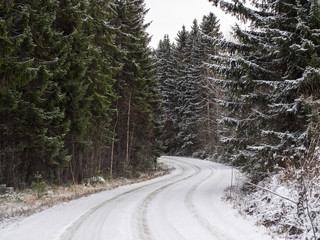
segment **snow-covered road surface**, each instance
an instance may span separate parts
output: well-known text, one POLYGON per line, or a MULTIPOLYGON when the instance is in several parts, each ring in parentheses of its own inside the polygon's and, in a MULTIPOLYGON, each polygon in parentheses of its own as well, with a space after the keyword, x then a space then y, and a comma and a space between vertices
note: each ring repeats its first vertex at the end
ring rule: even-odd
POLYGON ((236 214, 235 210, 221 200, 225 188, 230 184, 231 168, 216 163, 189 158, 167 157, 162 157, 158 160, 176 168, 171 174, 145 182, 122 187, 100 193, 59 205, 24 219, 20 222, 12 224, 0 230, 0 240, 103 240, 187 240, 251 240, 266 240, 272 238, 265 234, 264 230, 255 226, 236 214))

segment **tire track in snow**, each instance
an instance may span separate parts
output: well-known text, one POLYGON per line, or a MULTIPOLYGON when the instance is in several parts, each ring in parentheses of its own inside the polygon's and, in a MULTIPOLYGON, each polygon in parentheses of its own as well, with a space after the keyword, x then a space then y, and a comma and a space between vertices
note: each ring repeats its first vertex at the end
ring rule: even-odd
POLYGON ((215 169, 212 167, 210 167, 210 174, 193 185, 187 193, 184 201, 187 208, 191 215, 200 225, 203 228, 215 239, 222 240, 228 240, 230 239, 220 234, 218 230, 204 217, 200 214, 193 203, 192 198, 197 188, 202 184, 211 178, 215 173, 215 169))
POLYGON ((121 197, 129 194, 133 192, 141 189, 147 186, 142 186, 137 188, 136 188, 118 195, 110 199, 109 199, 94 207, 89 210, 81 216, 64 230, 63 231, 63 232, 58 235, 55 239, 58 240, 71 240, 75 234, 77 230, 83 223, 89 217, 93 214, 98 211, 107 204, 111 203, 121 197))
POLYGON ((132 189, 123 193, 117 195, 107 200, 92 208, 82 215, 80 217, 65 228, 56 236, 55 240, 72 240, 78 228, 80 228, 83 223, 88 218, 93 214, 101 209, 101 208, 110 203, 117 200, 122 197, 134 192, 150 186, 154 184, 158 184, 159 183, 169 181, 178 178, 184 174, 184 172, 185 168, 183 166, 179 165, 175 165, 175 166, 179 166, 182 170, 178 175, 174 175, 170 178, 166 179, 164 179, 154 182, 132 189))
MULTIPOLYGON (((189 165, 190 166, 194 169, 194 173, 177 181, 172 182, 161 187, 147 195, 137 208, 134 215, 132 216, 138 216, 136 220, 137 221, 131 221, 136 223, 136 224, 132 226, 133 230, 133 231, 138 230, 138 235, 137 239, 142 240, 148 240, 152 239, 152 234, 150 228, 149 228, 147 219, 148 207, 150 204, 158 194, 166 189, 171 186, 178 183, 193 177, 198 174, 200 173, 200 169, 198 166, 185 162, 174 159, 173 161, 189 165)), ((179 237, 180 239, 184 239, 183 238, 174 227, 169 225, 170 229, 174 231, 179 237)))

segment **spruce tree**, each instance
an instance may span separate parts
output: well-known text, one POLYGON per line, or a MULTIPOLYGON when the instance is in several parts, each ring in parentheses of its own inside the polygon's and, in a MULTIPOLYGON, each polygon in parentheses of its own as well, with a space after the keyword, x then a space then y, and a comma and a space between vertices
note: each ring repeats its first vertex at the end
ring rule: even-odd
POLYGON ((233 135, 224 138, 227 142, 236 163, 241 165, 249 173, 254 180, 258 180, 274 169, 277 164, 284 166, 283 159, 288 159, 292 163, 298 163, 299 153, 308 147, 307 131, 310 120, 310 105, 303 104, 307 98, 318 99, 318 85, 314 80, 318 75, 318 52, 319 40, 316 36, 319 28, 318 14, 319 4, 312 1, 271 1, 264 4, 253 3, 257 10, 244 6, 242 2, 232 3, 221 2, 221 6, 228 12, 232 13, 241 18, 251 21, 252 30, 245 31, 236 26, 235 33, 240 43, 224 43, 225 47, 238 56, 214 59, 225 64, 222 68, 212 64, 212 68, 218 71, 228 80, 219 82, 230 92, 229 99, 223 104, 231 110, 229 115, 224 118, 224 122, 233 129, 233 135))
POLYGON ((89 100, 88 114, 89 118, 88 127, 86 133, 86 140, 91 142, 91 151, 88 151, 87 157, 96 160, 88 163, 91 175, 101 172, 106 173, 110 165, 109 161, 110 157, 108 153, 112 135, 111 124, 111 120, 115 113, 112 108, 112 104, 116 98, 116 94, 113 88, 114 80, 113 78, 119 69, 119 64, 112 58, 119 53, 114 43, 115 31, 111 23, 113 18, 117 17, 112 11, 110 6, 111 1, 92 0, 88 6, 87 13, 91 18, 84 23, 86 36, 90 37, 90 45, 89 52, 91 61, 88 67, 86 76, 87 86, 87 97, 89 100))
POLYGON ((166 149, 166 152, 170 153, 174 153, 177 148, 175 138, 176 134, 176 126, 175 124, 176 118, 174 114, 176 106, 177 99, 177 95, 175 81, 175 71, 172 53, 175 46, 171 43, 168 35, 165 35, 162 41, 161 39, 158 46, 156 53, 157 75, 157 82, 158 82, 161 95, 161 106, 163 110, 161 116, 161 120, 165 130, 162 136, 162 140, 166 149))
POLYGON ((204 158, 208 154, 212 154, 217 150, 209 147, 211 145, 217 146, 218 141, 215 132, 217 128, 216 120, 217 116, 216 103, 213 101, 217 94, 212 89, 209 78, 214 75, 208 73, 208 69, 204 63, 208 60, 209 56, 218 54, 217 43, 222 36, 219 30, 218 22, 214 14, 205 17, 200 27, 195 19, 190 31, 187 31, 184 26, 178 33, 176 38, 177 44, 171 46, 167 35, 160 42, 157 50, 158 68, 158 79, 163 98, 162 103, 164 110, 163 116, 165 128, 164 142, 168 152, 181 155, 196 155, 204 158))
POLYGON ((145 170, 154 165, 156 157, 161 147, 157 139, 160 133, 160 125, 157 120, 159 112, 159 105, 157 88, 151 50, 148 48, 149 38, 145 30, 148 25, 144 23, 145 7, 143 1, 104 1, 100 0, 82 1, 69 0, 65 1, 44 0, 40 1, 5 1, 0 3, 0 55, 0 94, 0 144, 1 148, 0 159, 0 180, 10 185, 22 186, 31 181, 36 172, 40 172, 45 179, 56 182, 69 181, 78 182, 99 173, 113 172, 113 159, 116 163, 116 170, 145 170))
POLYGON ((186 111, 187 97, 186 92, 190 86, 188 80, 188 69, 190 57, 190 52, 188 46, 189 33, 184 26, 178 33, 176 39, 176 46, 173 50, 172 54, 174 67, 174 82, 176 98, 176 103, 173 114, 174 118, 175 132, 175 136, 173 140, 176 144, 176 148, 175 150, 176 154, 185 154, 187 150, 187 145, 190 145, 192 142, 187 139, 191 137, 186 130, 187 125, 186 124, 188 120, 186 114, 185 116, 186 111))
POLYGON ((88 15, 85 10, 88 8, 87 2, 83 1, 65 0, 67 1, 59 1, 59 6, 57 13, 55 24, 56 30, 62 33, 62 37, 65 44, 66 52, 64 59, 63 72, 56 76, 55 80, 61 87, 62 91, 65 96, 63 107, 65 111, 64 121, 70 123, 70 129, 68 133, 65 137, 65 149, 72 157, 67 168, 64 173, 64 180, 70 179, 74 182, 82 181, 84 172, 87 168, 83 160, 84 149, 91 144, 85 139, 85 135, 89 121, 88 116, 88 111, 89 100, 87 96, 87 90, 86 73, 91 60, 89 51, 90 41, 90 37, 85 34, 83 25, 88 15))
POLYGON ((61 38, 61 34, 55 31, 53 27, 57 5, 52 1, 46 1, 41 3, 16 1, 13 7, 6 11, 2 11, 1 21, 5 37, 4 42, 4 60, 0 67, 4 85, 1 89, 8 93, 12 92, 11 96, 3 94, 5 101, 1 103, 1 138, 3 149, 2 159, 6 162, 3 172, 7 174, 4 178, 7 183, 14 186, 21 185, 31 180, 36 171, 42 172, 47 177, 54 175, 56 170, 64 167, 68 161, 68 157, 64 151, 64 137, 68 130, 68 123, 63 122, 64 111, 60 107, 65 99, 59 87, 53 80, 64 60, 59 57, 64 55, 61 38))
MULTIPOLYGON (((0 41, 0 75, 1 79, 0 84, 0 100, 1 98, 0 115, 1 152, 0 156, 1 162, 0 181, 16 186, 21 183, 21 179, 18 176, 18 172, 15 166, 21 166, 23 162, 20 157, 23 147, 19 147, 15 136, 14 127, 12 123, 13 117, 18 108, 21 98, 22 93, 21 89, 30 82, 35 74, 31 69, 33 61, 30 56, 21 56, 20 51, 27 46, 32 46, 32 41, 30 37, 30 31, 26 28, 26 24, 22 24, 27 18, 28 12, 24 11, 19 14, 14 14, 3 2, 0 9, 0 32, 1 36, 0 41)), ((15 118, 17 122, 19 120, 15 118)))
POLYGON ((159 130, 159 124, 157 123, 156 114, 158 107, 158 97, 157 88, 154 75, 154 67, 151 49, 147 46, 150 40, 146 30, 149 24, 144 24, 144 17, 147 11, 143 0, 133 1, 115 1, 113 5, 113 10, 118 15, 113 24, 118 29, 115 40, 115 45, 119 47, 120 51, 114 59, 122 65, 122 69, 116 74, 114 88, 119 98, 114 105, 117 112, 112 124, 115 128, 116 138, 114 142, 113 153, 115 169, 121 171, 130 172, 130 170, 144 170, 154 165, 159 145, 157 141, 159 130))
POLYGON ((185 78, 183 81, 183 89, 184 93, 181 94, 184 96, 183 109, 183 131, 185 135, 184 140, 183 138, 184 143, 182 146, 182 151, 187 154, 190 155, 194 153, 200 149, 200 141, 198 134, 198 130, 200 126, 201 113, 205 106, 205 101, 203 101, 203 81, 202 66, 204 57, 203 46, 201 41, 200 30, 199 26, 196 20, 194 20, 186 43, 187 49, 187 53, 185 61, 186 65, 186 69, 185 78))
POLYGON ((210 66, 213 62, 210 59, 221 54, 221 50, 218 45, 223 36, 220 30, 220 26, 219 21, 213 13, 210 13, 204 16, 200 25, 201 51, 202 51, 201 58, 202 62, 201 69, 201 73, 202 99, 204 107, 202 107, 201 116, 199 120, 199 125, 197 134, 203 150, 215 159, 221 157, 222 151, 221 143, 219 138, 220 132, 222 129, 219 123, 219 119, 221 116, 221 109, 217 101, 222 95, 221 90, 217 84, 212 81, 218 74, 210 70, 210 66))

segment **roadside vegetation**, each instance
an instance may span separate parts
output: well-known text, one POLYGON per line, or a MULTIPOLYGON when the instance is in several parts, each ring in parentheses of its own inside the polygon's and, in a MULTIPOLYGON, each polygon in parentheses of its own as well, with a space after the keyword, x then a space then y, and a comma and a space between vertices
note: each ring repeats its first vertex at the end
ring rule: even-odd
POLYGON ((115 179, 105 179, 100 176, 96 176, 86 180, 81 184, 76 184, 70 183, 62 185, 48 185, 38 175, 39 183, 33 182, 33 188, 31 188, 9 192, 0 195, 0 224, 2 227, 14 220, 18 220, 21 218, 35 213, 41 211, 58 204, 76 199, 106 190, 110 190, 122 186, 145 181, 167 174, 172 170, 163 164, 158 164, 156 169, 147 173, 141 173, 135 177, 129 178, 120 177, 115 179))

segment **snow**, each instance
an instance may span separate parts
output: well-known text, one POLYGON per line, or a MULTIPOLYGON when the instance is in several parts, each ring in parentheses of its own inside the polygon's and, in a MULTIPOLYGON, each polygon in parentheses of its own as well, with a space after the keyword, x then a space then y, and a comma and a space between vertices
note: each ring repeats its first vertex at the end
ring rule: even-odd
POLYGON ((228 204, 222 200, 225 188, 230 185, 231 175, 231 168, 220 164, 191 158, 162 157, 158 160, 176 168, 168 175, 140 183, 125 186, 93 195, 56 206, 40 213, 35 214, 19 222, 14 223, 0 230, 1 240, 37 240, 90 239, 135 240, 139 239, 170 240, 190 239, 205 240, 227 239, 246 240, 267 240, 272 238, 267 234, 265 229, 254 225, 254 221, 247 221, 241 216, 228 204))
POLYGON ((258 223, 267 226, 269 230, 288 240, 315 239, 312 227, 313 226, 316 232, 316 239, 320 239, 320 213, 319 200, 320 186, 313 183, 320 180, 320 177, 316 174, 312 174, 312 170, 303 169, 305 170, 291 168, 284 169, 258 183, 258 185, 250 190, 242 191, 247 188, 244 184, 244 179, 239 179, 237 186, 233 188, 233 192, 232 201, 237 209, 248 218, 258 223), (302 198, 304 188, 308 189, 305 193, 305 198, 302 198), (301 176, 305 180, 301 183, 301 176))

